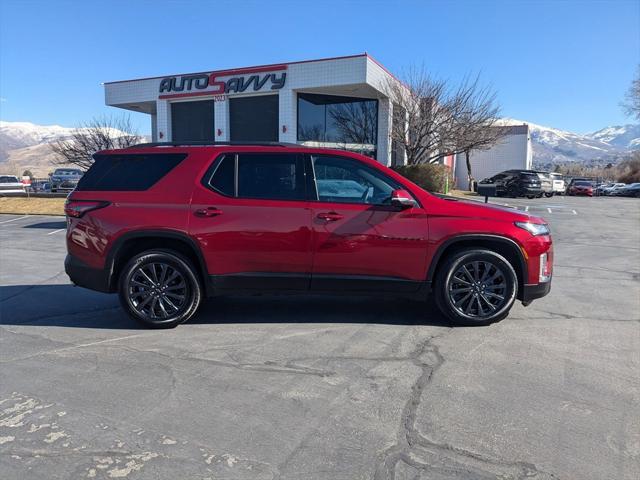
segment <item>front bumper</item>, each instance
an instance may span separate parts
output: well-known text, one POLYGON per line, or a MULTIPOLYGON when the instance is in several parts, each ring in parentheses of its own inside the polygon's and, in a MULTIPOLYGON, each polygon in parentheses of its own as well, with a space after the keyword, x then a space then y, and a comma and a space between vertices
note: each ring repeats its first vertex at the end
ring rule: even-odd
POLYGON ((550 292, 551 288, 551 281, 537 284, 524 284, 522 295, 520 299, 525 305, 536 299, 546 296, 550 292))
POLYGON ((68 254, 65 259, 65 271, 71 280, 75 285, 94 290, 107 293, 111 293, 109 282, 109 272, 103 269, 98 269, 91 267, 75 257, 68 254))

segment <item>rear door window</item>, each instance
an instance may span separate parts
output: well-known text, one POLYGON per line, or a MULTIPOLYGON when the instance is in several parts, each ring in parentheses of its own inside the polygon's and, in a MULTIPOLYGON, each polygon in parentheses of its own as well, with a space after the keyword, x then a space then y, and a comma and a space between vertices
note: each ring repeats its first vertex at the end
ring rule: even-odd
POLYGON ((106 155, 94 155, 94 163, 80 180, 75 190, 79 191, 143 191, 149 189, 188 156, 182 153, 155 153, 153 154, 128 154, 106 155))
POLYGON ((237 154, 237 197, 242 198, 283 200, 305 200, 304 166, 302 156, 297 154, 261 153, 259 154, 237 154))

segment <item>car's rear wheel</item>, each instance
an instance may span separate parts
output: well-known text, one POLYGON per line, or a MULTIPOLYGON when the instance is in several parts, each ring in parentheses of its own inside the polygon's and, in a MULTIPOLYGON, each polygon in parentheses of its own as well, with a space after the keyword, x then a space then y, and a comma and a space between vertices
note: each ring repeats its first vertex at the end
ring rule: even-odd
MULTIPOLYGON (((535 195, 527 195, 526 198, 531 199, 533 199, 537 196, 535 195)), ((541 194, 540 196, 542 196, 541 194)))
POLYGON ((485 249, 465 249, 452 254, 439 269, 435 281, 434 289, 436 303, 442 313, 450 319, 453 323, 461 325, 486 325, 501 320, 507 316, 516 298, 518 285, 517 275, 513 267, 506 258, 493 251, 485 249))
POLYGON ((554 196, 554 192, 547 192, 546 194, 545 192, 545 197, 550 198, 554 196))
POLYGON ((174 251, 157 249, 143 252, 132 258, 122 270, 119 281, 119 293, 120 301, 123 307, 131 317, 147 326, 155 328, 172 328, 186 321, 194 315, 202 300, 202 289, 195 269, 191 262, 186 258, 174 251))

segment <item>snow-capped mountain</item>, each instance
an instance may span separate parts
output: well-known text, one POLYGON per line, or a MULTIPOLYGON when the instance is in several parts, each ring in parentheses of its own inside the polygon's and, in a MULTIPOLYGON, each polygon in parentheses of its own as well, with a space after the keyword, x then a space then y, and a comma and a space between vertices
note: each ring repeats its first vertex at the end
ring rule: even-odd
POLYGON ((630 125, 616 126, 611 126, 586 135, 589 138, 602 141, 616 147, 624 149, 640 149, 640 125, 630 125))
POLYGON ((514 119, 504 118, 499 123, 505 125, 515 125, 528 124, 530 129, 534 163, 539 166, 570 162, 581 162, 589 164, 600 164, 615 163, 628 155, 631 150, 640 148, 640 125, 629 125, 622 127, 608 127, 593 133, 584 135, 514 119))
MULTIPOLYGON (((68 138, 78 129, 53 125, 39 125, 28 122, 14 122, 0 121, 0 173, 20 174, 24 169, 29 169, 37 176, 45 176, 53 167, 54 154, 48 146, 57 140, 68 138)), ((110 134, 115 137, 125 135, 121 130, 111 129, 110 134)))
POLYGON ((27 122, 12 122, 0 121, 0 161, 5 160, 8 156, 8 152, 12 150, 43 144, 50 143, 56 140, 70 136, 74 129, 55 125, 42 126, 27 122))

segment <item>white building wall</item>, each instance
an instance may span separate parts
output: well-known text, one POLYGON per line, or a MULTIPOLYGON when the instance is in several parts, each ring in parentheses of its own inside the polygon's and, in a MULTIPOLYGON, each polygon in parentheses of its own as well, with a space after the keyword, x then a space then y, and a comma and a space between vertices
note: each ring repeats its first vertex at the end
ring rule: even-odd
MULTIPOLYGON (((279 141, 295 143, 297 140, 297 91, 310 91, 318 93, 334 94, 338 91, 348 93, 355 87, 370 86, 379 92, 370 95, 379 99, 378 142, 378 158, 383 164, 390 165, 390 130, 392 118, 392 109, 383 92, 389 78, 393 78, 382 66, 366 55, 293 63, 287 64, 287 79, 283 88, 276 91, 263 91, 259 94, 271 93, 279 95, 279 141)), ((155 112, 152 117, 152 135, 156 141, 171 141, 171 102, 205 100, 213 97, 206 96, 165 99, 159 99, 159 88, 162 77, 153 78, 109 83, 105 84, 105 104, 113 106, 136 109, 135 105, 150 102, 155 104, 155 112)), ((215 139, 219 141, 226 141, 230 139, 229 117, 229 102, 224 100, 215 102, 214 111, 216 132, 215 139)), ((218 78, 225 80, 236 74, 218 78)), ((250 94, 232 94, 236 97, 250 94)))
MULTIPOLYGON (((512 169, 531 169, 532 163, 532 154, 530 134, 509 134, 502 139, 498 144, 488 150, 473 150, 470 157, 473 177, 478 181, 496 174, 502 171, 512 169)), ((456 159, 455 178, 456 187, 462 189, 466 189, 468 185, 468 175, 465 158, 465 154, 459 154, 456 159)))

